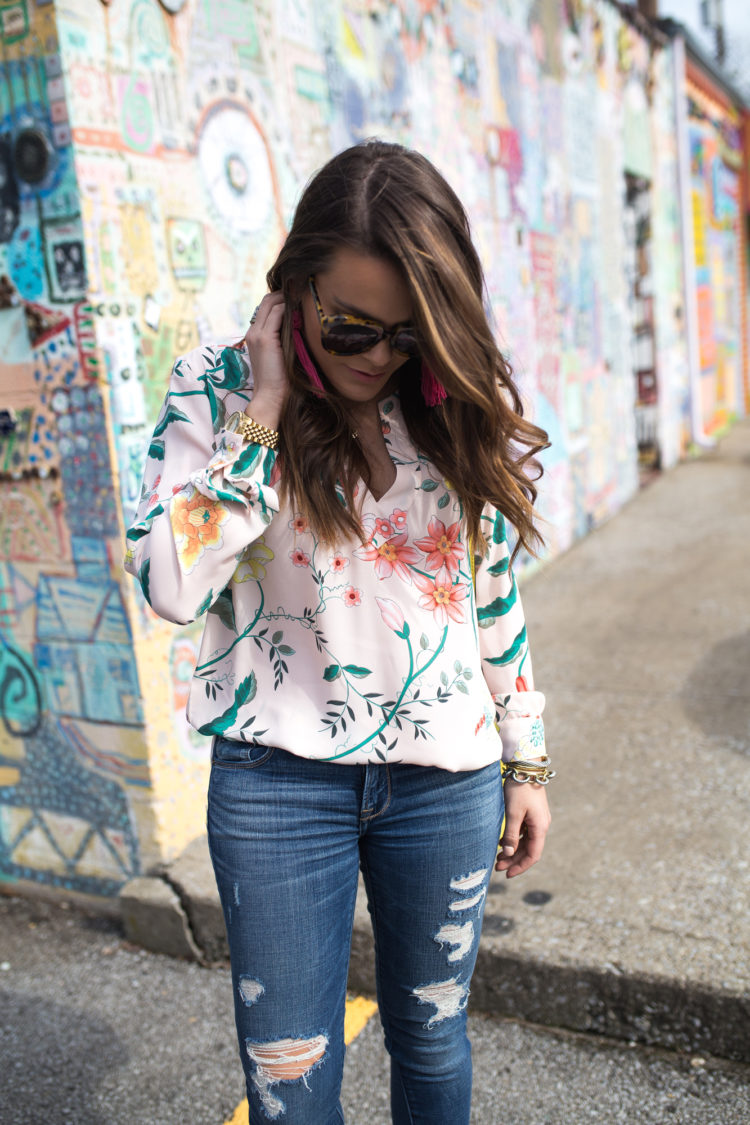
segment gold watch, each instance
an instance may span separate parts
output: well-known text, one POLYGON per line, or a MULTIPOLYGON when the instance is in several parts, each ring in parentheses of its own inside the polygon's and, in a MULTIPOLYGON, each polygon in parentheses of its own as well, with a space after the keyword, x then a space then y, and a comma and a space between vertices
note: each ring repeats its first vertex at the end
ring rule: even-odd
POLYGON ((236 411, 227 420, 224 427, 227 431, 239 434, 244 440, 264 445, 273 450, 277 448, 279 440, 279 432, 256 422, 244 412, 236 411))

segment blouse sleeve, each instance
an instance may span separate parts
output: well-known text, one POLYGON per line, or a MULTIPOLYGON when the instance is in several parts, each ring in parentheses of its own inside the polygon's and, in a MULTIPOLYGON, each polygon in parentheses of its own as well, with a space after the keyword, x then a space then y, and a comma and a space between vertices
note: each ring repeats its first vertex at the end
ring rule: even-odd
POLYGON ((158 616, 185 625, 205 613, 227 585, 245 548, 260 537, 279 508, 279 498, 272 484, 277 454, 263 445, 248 442, 223 428, 224 403, 219 402, 198 351, 175 362, 169 386, 149 447, 139 505, 126 537, 125 569, 137 578, 146 599, 158 616))
POLYGON ((497 725, 503 744, 503 761, 538 758, 546 753, 543 721, 541 717, 545 702, 544 694, 535 690, 524 615, 517 584, 511 568, 505 521, 501 513, 488 504, 482 514, 482 528, 489 545, 485 557, 478 561, 475 574, 477 614, 483 674, 495 703, 497 725))

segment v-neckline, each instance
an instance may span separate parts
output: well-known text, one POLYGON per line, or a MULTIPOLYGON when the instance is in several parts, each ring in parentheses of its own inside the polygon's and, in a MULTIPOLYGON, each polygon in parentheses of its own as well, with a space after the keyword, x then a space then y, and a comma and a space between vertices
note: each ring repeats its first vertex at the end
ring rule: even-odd
POLYGON ((398 483, 399 467, 396 463, 392 461, 395 471, 394 479, 386 491, 379 496, 376 496, 369 486, 365 485, 366 490, 375 502, 376 504, 380 504, 382 502, 395 490, 398 483))

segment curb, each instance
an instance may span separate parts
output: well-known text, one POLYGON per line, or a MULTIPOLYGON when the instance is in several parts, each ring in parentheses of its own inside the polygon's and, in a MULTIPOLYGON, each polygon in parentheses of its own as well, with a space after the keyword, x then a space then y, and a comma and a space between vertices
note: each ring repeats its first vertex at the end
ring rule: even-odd
MULTIPOLYGON (((741 1062, 750 1062, 750 996, 657 975, 628 973, 594 964, 565 964, 507 953, 493 930, 494 910, 488 900, 484 929, 471 989, 470 1010, 560 1028, 603 1035, 634 1043, 690 1053, 705 1053, 741 1062)), ((224 922, 205 840, 203 836, 192 842, 178 860, 150 876, 133 879, 120 892, 121 913, 127 939, 153 952, 192 959, 208 966, 229 961, 224 922)), ((355 912, 348 985, 352 991, 375 995, 373 940, 364 890, 360 882, 355 912)))

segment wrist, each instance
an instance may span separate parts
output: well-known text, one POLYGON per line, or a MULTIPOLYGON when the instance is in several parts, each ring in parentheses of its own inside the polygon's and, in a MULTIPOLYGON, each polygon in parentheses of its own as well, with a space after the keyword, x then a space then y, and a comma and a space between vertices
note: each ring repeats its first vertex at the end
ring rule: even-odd
POLYGON ((283 402, 270 396, 261 393, 253 398, 243 412, 259 424, 274 430, 278 430, 282 412, 283 402))

